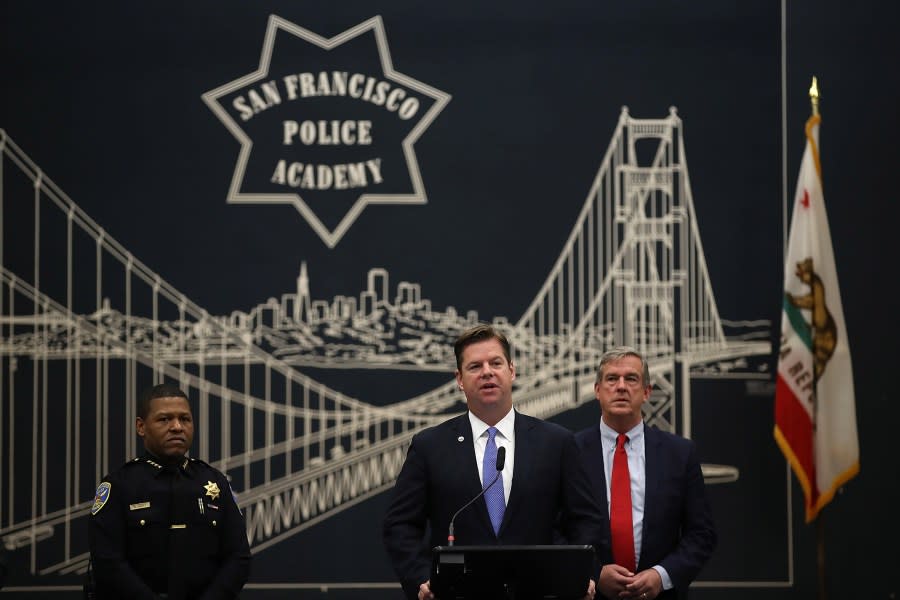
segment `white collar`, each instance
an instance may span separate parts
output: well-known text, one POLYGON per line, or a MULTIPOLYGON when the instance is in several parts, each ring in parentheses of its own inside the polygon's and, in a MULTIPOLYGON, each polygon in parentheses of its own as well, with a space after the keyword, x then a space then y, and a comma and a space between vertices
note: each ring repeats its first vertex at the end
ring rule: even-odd
MULTIPOLYGON (((610 443, 612 447, 616 446, 617 437, 619 433, 613 429, 601 419, 600 426, 601 435, 604 440, 610 443)), ((644 431, 644 422, 642 421, 625 433, 628 439, 629 445, 632 445, 639 441, 643 437, 644 431)))
MULTIPOLYGON (((515 410, 511 408, 508 412, 494 427, 498 430, 502 437, 510 441, 514 439, 514 430, 515 410)), ((483 436, 490 426, 485 423, 470 411, 468 411, 469 419, 473 434, 473 438, 477 440, 483 436)))

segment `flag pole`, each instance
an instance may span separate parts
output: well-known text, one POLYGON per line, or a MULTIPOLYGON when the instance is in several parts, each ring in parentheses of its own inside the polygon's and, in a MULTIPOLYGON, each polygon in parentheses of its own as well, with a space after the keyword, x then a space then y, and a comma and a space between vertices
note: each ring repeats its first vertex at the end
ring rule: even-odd
MULTIPOLYGON (((817 545, 817 576, 818 600, 826 600, 825 559, 825 527, 823 511, 820 509, 816 517, 817 545)), ((819 90, 816 76, 813 76, 809 92, 812 115, 819 116, 819 90)), ((819 406, 816 402, 814 406, 819 406)))
POLYGON ((819 115, 819 91, 817 82, 817 78, 813 75, 811 86, 809 90, 809 94, 810 98, 812 113, 815 117, 819 115))
POLYGON ((825 531, 824 518, 820 509, 816 519, 817 541, 817 570, 818 596, 819 600, 826 600, 825 569, 825 531))

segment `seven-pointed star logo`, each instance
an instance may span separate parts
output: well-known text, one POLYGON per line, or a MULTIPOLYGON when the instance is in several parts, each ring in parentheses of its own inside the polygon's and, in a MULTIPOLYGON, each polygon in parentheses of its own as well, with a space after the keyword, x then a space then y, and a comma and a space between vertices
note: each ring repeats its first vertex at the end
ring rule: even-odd
POLYGON ((241 145, 227 198, 227 203, 292 204, 329 248, 333 249, 368 204, 425 204, 427 200, 413 145, 449 101, 451 96, 394 70, 381 18, 376 16, 328 40, 273 14, 269 20, 258 69, 202 95, 205 102, 241 145))
POLYGON ((216 500, 220 494, 220 489, 216 482, 208 481, 206 485, 203 486, 206 491, 205 495, 209 496, 212 500, 216 500))

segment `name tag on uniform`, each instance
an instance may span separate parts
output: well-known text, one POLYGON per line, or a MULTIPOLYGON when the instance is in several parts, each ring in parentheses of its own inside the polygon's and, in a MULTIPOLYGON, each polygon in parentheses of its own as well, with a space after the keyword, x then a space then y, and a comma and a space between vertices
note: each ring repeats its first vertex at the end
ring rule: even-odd
POLYGON ((132 504, 129 505, 129 509, 133 511, 143 509, 150 508, 151 505, 149 501, 145 502, 144 502, 132 504))

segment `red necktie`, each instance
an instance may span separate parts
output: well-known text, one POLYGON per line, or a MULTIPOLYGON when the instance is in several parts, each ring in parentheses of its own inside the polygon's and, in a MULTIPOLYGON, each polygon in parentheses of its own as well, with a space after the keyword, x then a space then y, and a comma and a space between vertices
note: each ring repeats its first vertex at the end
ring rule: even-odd
POLYGON ((627 437, 623 434, 618 434, 611 476, 611 495, 610 518, 613 558, 615 563, 626 568, 631 572, 635 571, 635 551, 633 531, 631 492, 631 486, 627 455, 624 447, 627 437))

